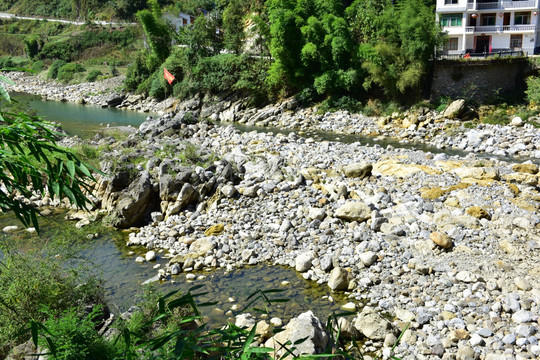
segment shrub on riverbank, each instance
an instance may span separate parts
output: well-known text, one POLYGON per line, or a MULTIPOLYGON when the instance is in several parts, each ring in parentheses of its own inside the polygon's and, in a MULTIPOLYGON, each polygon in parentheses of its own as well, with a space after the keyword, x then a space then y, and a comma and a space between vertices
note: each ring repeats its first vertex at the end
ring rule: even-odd
POLYGON ((93 70, 87 75, 86 80, 88 82, 92 82, 96 81, 99 76, 103 75, 101 71, 96 69, 94 70, 93 70))
POLYGON ((81 65, 76 63, 67 63, 58 69, 57 78, 57 80, 62 81, 60 82, 68 83, 73 80, 73 79, 77 73, 80 73, 85 71, 85 67, 81 65))

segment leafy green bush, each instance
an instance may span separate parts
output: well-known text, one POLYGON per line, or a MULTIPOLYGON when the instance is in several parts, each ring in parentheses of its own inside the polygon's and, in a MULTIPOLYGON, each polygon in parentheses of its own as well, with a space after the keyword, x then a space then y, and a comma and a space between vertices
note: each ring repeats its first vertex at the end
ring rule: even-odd
POLYGON ((95 309, 85 317, 78 316, 76 308, 71 308, 61 313, 59 317, 55 318, 53 313, 44 324, 50 333, 54 335, 54 348, 51 348, 51 343, 42 339, 41 346, 49 352, 54 351, 56 354, 54 358, 58 360, 103 360, 114 359, 117 355, 113 346, 95 330, 96 324, 93 319, 99 316, 100 309, 95 309))
POLYGON ((58 71, 57 76, 57 80, 64 82, 70 82, 74 77, 76 73, 83 72, 85 71, 85 67, 80 64, 74 63, 68 63, 59 68, 58 71))
POLYGON ((155 74, 151 83, 149 94, 151 96, 161 100, 165 98, 166 96, 167 89, 167 85, 168 85, 162 77, 156 74, 155 74))
MULTIPOLYGON (((2 347, 16 344, 26 340, 20 331, 31 320, 45 320, 48 316, 41 311, 44 307, 51 309, 50 315, 57 315, 61 312, 74 306, 83 306, 88 303, 101 302, 102 296, 98 279, 83 269, 69 269, 66 265, 71 257, 66 249, 60 249, 49 246, 47 251, 33 251, 22 253, 9 249, 3 249, 4 256, 0 263, 2 267, 0 274, 0 358, 7 349, 2 347)), ((4 244, 8 243, 5 238, 1 240, 4 244)), ((67 234, 58 236, 58 240, 67 234)))
POLYGON ((86 80, 88 82, 92 82, 96 81, 98 77, 102 75, 102 73, 100 70, 94 69, 96 70, 93 70, 87 75, 86 80))
POLYGON ((127 90, 132 91, 142 92, 137 90, 145 81, 148 82, 150 76, 156 69, 159 65, 147 51, 141 51, 136 56, 133 63, 128 66, 126 74, 126 78, 124 81, 124 86, 127 90))
POLYGON ((507 125, 510 121, 510 119, 505 109, 500 109, 500 108, 493 111, 491 111, 486 114, 481 118, 481 122, 483 123, 497 125, 507 125))
POLYGON ((452 100, 450 97, 446 96, 442 96, 438 98, 432 103, 433 108, 438 112, 443 112, 446 108, 451 102, 452 100))
POLYGON ((68 62, 72 60, 77 52, 74 44, 68 39, 66 40, 61 40, 53 42, 46 43, 42 48, 39 54, 39 58, 44 59, 59 59, 68 62))
POLYGON ((34 61, 31 66, 31 70, 34 72, 38 73, 44 70, 45 69, 45 65, 43 61, 39 60, 38 61, 34 61))
POLYGON ((10 57, 0 57, 0 69, 6 69, 14 67, 15 65, 12 58, 10 57))
POLYGON ((330 111, 343 110, 347 110, 351 112, 359 112, 362 108, 361 102, 351 97, 347 96, 343 96, 338 98, 330 98, 326 99, 321 103, 319 108, 319 112, 324 113, 330 111))
POLYGON ((31 36, 26 37, 23 41, 25 45, 25 49, 26 55, 30 58, 34 58, 38 55, 40 47, 41 47, 41 42, 38 36, 34 35, 29 35, 31 36))
POLYGON ((536 77, 532 76, 526 79, 527 86, 527 90, 525 92, 527 99, 531 105, 540 105, 540 77, 536 77))
POLYGON ((67 63, 63 60, 56 60, 51 66, 48 71, 47 76, 47 78, 51 79, 55 79, 57 78, 59 69, 65 65, 67 63))

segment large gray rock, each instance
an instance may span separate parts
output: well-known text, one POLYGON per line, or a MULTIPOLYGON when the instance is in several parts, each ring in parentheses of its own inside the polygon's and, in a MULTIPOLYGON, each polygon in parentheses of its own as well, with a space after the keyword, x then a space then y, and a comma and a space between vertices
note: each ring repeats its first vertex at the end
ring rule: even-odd
POLYGON ((354 320, 353 324, 356 329, 363 335, 367 338, 373 340, 384 340, 386 336, 389 332, 390 326, 389 322, 371 309, 367 307, 365 307, 361 314, 354 320))
POLYGON ((367 162, 363 161, 357 163, 344 166, 343 169, 345 176, 355 178, 364 178, 370 176, 373 166, 367 162))
POLYGON ((330 276, 328 281, 328 285, 332 290, 337 291, 345 290, 348 288, 349 280, 349 275, 347 271, 339 267, 336 267, 331 271, 330 276))
POLYGON ((137 179, 131 183, 127 190, 123 191, 120 195, 117 201, 113 204, 113 208, 111 212, 113 220, 112 225, 119 228, 127 228, 143 224, 145 220, 156 206, 158 198, 154 192, 150 175, 147 171, 143 171, 137 179))
POLYGON ((371 217, 371 210, 369 206, 362 202, 355 201, 351 201, 346 203, 336 210, 335 215, 338 218, 345 220, 356 221, 361 222, 366 220, 371 217))
POLYGON ((208 237, 204 237, 195 241, 190 245, 189 250, 193 257, 197 257, 206 255, 206 253, 207 253, 215 248, 215 243, 211 241, 208 237))
MULTIPOLYGON (((324 350, 328 342, 328 336, 321 322, 314 315, 310 310, 291 320, 285 327, 284 330, 268 340, 265 344, 266 347, 270 347, 276 349, 276 353, 279 358, 285 353, 280 344, 284 344, 288 341, 290 341, 289 349, 294 349, 293 352, 295 356, 302 354, 319 354, 324 350), (296 345, 295 343, 302 339, 306 340, 296 345)), ((291 358, 290 354, 287 358, 291 358)))
POLYGON ((313 255, 310 253, 303 253, 296 257, 295 264, 296 271, 300 272, 304 272, 308 271, 311 267, 312 265, 313 255))
POLYGON ((452 102, 444 111, 442 115, 447 118, 452 119, 458 118, 465 110, 465 101, 464 99, 460 99, 452 102))
POLYGON ((177 198, 178 194, 182 188, 183 182, 176 179, 171 175, 167 174, 162 175, 159 181, 160 197, 161 201, 173 201, 177 198))
POLYGON ((115 107, 119 105, 124 101, 125 97, 124 95, 118 94, 111 94, 111 95, 107 97, 105 101, 108 107, 115 107))

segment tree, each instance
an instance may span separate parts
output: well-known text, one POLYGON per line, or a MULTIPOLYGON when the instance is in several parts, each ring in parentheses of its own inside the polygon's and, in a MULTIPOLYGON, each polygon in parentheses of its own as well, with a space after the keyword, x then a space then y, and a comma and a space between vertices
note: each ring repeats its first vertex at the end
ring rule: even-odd
MULTIPOLYGON (((44 194, 48 192, 52 196, 60 198, 66 198, 79 208, 84 209, 90 202, 83 191, 91 191, 90 181, 95 180, 88 167, 77 159, 75 155, 69 151, 61 148, 56 144, 55 140, 59 134, 52 130, 51 125, 36 117, 21 113, 16 114, 4 111, 0 107, 0 211, 12 210, 20 221, 26 226, 32 225, 39 230, 37 218, 39 211, 27 201, 36 193, 44 194)), ((11 83, 6 77, 0 75, 0 98, 7 102, 12 101, 2 82, 11 83)))
POLYGON ((146 38, 147 43, 152 51, 158 58, 161 64, 169 56, 171 49, 171 42, 170 29, 163 21, 160 7, 156 0, 149 0, 148 3, 150 10, 147 9, 137 12, 137 17, 143 28, 146 38))
POLYGON ((244 26, 244 19, 248 10, 248 2, 245 0, 230 0, 224 10, 222 17, 224 36, 224 47, 238 55, 241 53, 244 46, 244 41, 246 37, 244 26))

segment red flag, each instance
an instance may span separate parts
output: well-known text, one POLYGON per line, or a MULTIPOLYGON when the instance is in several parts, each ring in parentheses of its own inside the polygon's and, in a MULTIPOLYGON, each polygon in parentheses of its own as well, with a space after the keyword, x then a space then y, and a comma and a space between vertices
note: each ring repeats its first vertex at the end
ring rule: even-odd
POLYGON ((175 79, 175 78, 165 67, 164 70, 164 77, 168 82, 170 85, 175 79))

